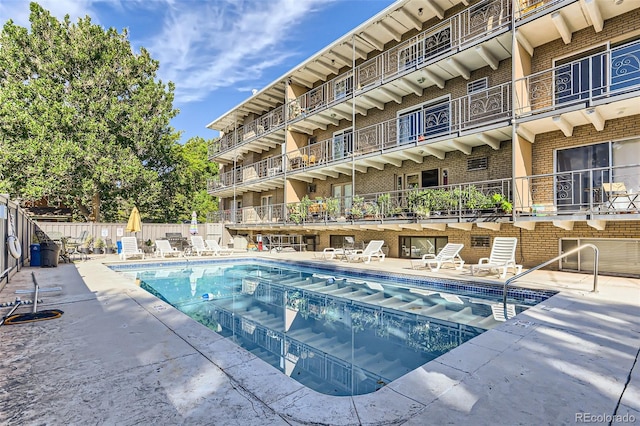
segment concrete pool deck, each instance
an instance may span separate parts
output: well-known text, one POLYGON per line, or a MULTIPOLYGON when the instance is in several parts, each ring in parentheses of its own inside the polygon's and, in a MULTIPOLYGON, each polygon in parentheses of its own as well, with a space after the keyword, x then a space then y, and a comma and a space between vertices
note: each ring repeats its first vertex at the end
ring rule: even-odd
MULTIPOLYGON (((104 262, 119 260, 115 254, 51 268, 23 268, 0 292, 0 302, 34 298, 31 294, 16 294, 16 289, 33 290, 32 271, 41 288, 61 287, 60 291, 40 292, 38 310, 59 308, 65 312, 60 319, 0 327, 0 423, 9 425, 90 424, 341 425, 422 425, 426 424, 523 425, 624 422, 640 424, 640 367, 637 362, 640 345, 640 280, 599 276, 599 293, 591 293, 593 276, 540 270, 523 277, 515 286, 560 289, 560 293, 371 394, 351 397, 330 397, 310 390, 136 286, 132 280, 105 267, 104 262)), ((349 266, 409 274, 432 275, 429 271, 411 269, 409 260, 387 259, 366 265, 354 263, 349 266)), ((313 253, 260 254, 275 259, 313 259, 313 253)), ((469 273, 443 269, 432 276, 470 279, 469 273)), ((26 305, 16 312, 31 312, 32 306, 26 305)), ((500 282, 484 276, 477 280, 500 282)), ((11 308, 0 308, 3 316, 11 308)))

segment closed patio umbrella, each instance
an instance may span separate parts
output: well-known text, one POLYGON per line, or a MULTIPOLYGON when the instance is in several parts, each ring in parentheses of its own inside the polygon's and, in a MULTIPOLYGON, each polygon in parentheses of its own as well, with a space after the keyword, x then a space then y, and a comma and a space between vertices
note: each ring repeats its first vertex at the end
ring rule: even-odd
POLYGON ((194 211, 193 210, 190 228, 190 233, 191 235, 195 235, 198 234, 198 228, 197 213, 194 211))
POLYGON ((140 214, 138 209, 134 206, 130 215, 126 229, 126 232, 130 232, 135 233, 142 231, 142 226, 140 214))

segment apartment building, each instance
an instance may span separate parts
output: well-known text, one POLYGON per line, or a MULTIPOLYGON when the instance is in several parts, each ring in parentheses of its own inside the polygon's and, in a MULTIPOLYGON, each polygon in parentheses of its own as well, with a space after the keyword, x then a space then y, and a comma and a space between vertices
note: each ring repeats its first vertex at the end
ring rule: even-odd
MULTIPOLYGON (((264 236, 285 245, 314 250, 343 245, 346 235, 360 242, 384 238, 388 256, 411 259, 439 250, 448 242, 465 243, 461 255, 469 264, 489 255, 494 236, 519 237, 517 261, 529 268, 588 243, 598 247, 601 273, 640 276, 640 1, 630 0, 399 0, 207 125, 222 135, 209 146, 209 159, 220 164, 220 175, 208 183, 208 193, 220 198, 220 211, 210 216, 226 243, 232 235, 264 236)), ((588 246, 549 266, 569 271, 590 272, 594 266, 595 250, 588 246)))

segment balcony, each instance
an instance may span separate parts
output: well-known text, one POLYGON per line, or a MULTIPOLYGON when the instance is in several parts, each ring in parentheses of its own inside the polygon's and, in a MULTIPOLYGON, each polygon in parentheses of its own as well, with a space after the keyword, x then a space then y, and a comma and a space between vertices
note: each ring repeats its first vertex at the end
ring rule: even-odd
POLYGON ((593 220, 630 219, 637 220, 640 209, 640 164, 597 168, 567 172, 523 177, 515 179, 515 197, 514 208, 521 219, 527 217, 537 219, 550 217, 563 220, 593 220))
POLYGON ((567 134, 572 133, 561 126, 571 123, 575 126, 592 123, 599 131, 603 129, 605 120, 640 114, 640 66, 640 41, 635 41, 621 46, 581 58, 565 64, 514 81, 514 89, 516 93, 516 115, 520 122, 546 119, 546 122, 532 123, 524 127, 533 135, 546 131, 557 126, 567 134), (561 114, 564 118, 556 118, 561 114))
POLYGON ((271 157, 252 164, 237 167, 235 170, 231 170, 223 173, 216 178, 208 181, 207 186, 207 190, 210 195, 222 197, 227 197, 244 193, 250 191, 266 191, 277 188, 282 188, 284 183, 283 156, 271 157))
POLYGON ((351 120, 351 100, 354 90, 357 97, 363 95, 401 77, 412 75, 410 80, 417 80, 421 86, 416 86, 413 81, 408 81, 408 89, 387 87, 380 93, 371 93, 364 97, 355 108, 358 113, 364 114, 366 109, 377 107, 395 97, 421 91, 422 87, 434 83, 442 87, 445 79, 453 75, 466 74, 471 69, 476 69, 487 65, 487 61, 493 67, 497 67, 497 62, 509 56, 509 52, 495 50, 495 45, 479 47, 472 53, 466 52, 460 61, 451 60, 431 71, 426 68, 487 39, 510 30, 510 0, 490 0, 472 7, 439 23, 416 36, 366 61, 347 73, 342 74, 287 103, 288 121, 293 124, 332 108, 327 113, 306 124, 312 127, 302 127, 301 131, 317 128, 316 120, 320 120, 323 124, 336 124, 330 119, 336 117, 351 120), (446 77, 439 76, 443 69, 447 70, 446 77), (419 70, 424 70, 420 75, 412 76, 419 70), (398 90, 405 90, 400 93, 394 93, 398 90))
POLYGON ((359 129, 352 133, 317 142, 287 154, 288 169, 292 178, 305 180, 317 173, 332 175, 336 173, 351 174, 351 160, 356 160, 356 169, 360 170, 374 164, 390 163, 399 167, 402 160, 413 158, 417 155, 434 155, 443 159, 446 151, 461 150, 470 153, 472 148, 487 143, 498 149, 500 140, 510 139, 511 133, 507 131, 511 114, 511 84, 506 83, 459 98, 416 107, 418 111, 405 114, 400 117, 359 129), (374 154, 383 156, 373 158, 374 154))
POLYGON ((603 229, 608 221, 640 220, 640 164, 625 166, 592 169, 562 173, 526 176, 515 179, 515 187, 511 190, 512 178, 381 193, 358 194, 351 197, 310 199, 306 196, 301 202, 221 211, 210 217, 209 221, 219 221, 237 228, 250 228, 262 225, 290 227, 305 225, 305 229, 324 229, 328 226, 359 229, 398 230, 407 229, 414 230, 431 229, 444 231, 447 226, 469 230, 475 222, 477 227, 498 230, 503 223, 510 223, 523 228, 534 229, 537 222, 552 222, 556 226, 570 230, 575 222, 582 221, 597 229, 603 229))
POLYGON ((284 108, 280 106, 254 120, 235 130, 230 131, 214 142, 208 148, 208 153, 209 159, 224 162, 232 162, 235 155, 240 154, 244 154, 250 151, 264 152, 281 144, 284 140, 283 132, 285 120, 284 119, 284 108))

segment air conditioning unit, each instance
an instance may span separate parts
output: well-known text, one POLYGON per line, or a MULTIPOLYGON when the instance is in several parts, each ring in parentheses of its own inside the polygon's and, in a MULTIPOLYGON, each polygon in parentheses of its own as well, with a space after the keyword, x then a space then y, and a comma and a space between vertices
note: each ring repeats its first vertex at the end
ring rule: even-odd
POLYGON ((314 184, 310 184, 309 183, 307 192, 311 193, 315 193, 316 191, 316 185, 314 184))

